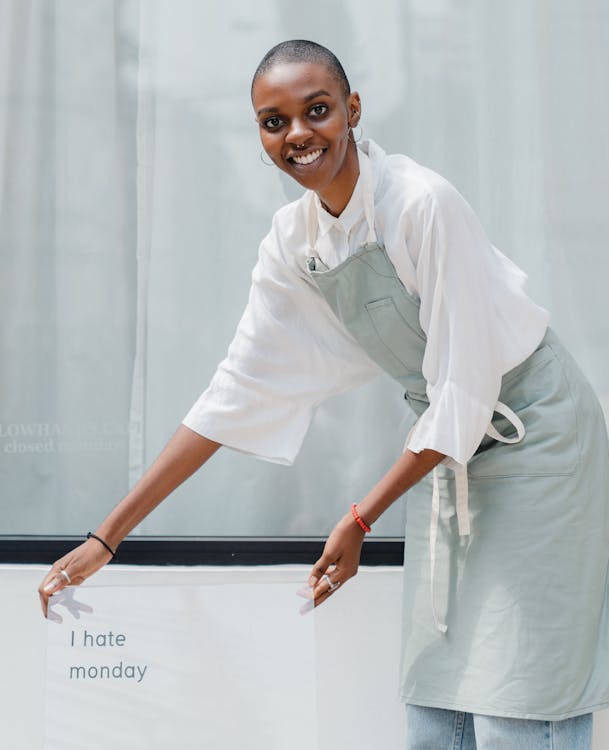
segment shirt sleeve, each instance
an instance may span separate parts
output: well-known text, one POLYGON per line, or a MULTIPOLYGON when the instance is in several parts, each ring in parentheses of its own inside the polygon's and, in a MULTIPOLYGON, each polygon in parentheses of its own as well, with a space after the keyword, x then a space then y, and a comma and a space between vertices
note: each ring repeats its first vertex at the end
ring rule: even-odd
POLYGON ((514 286, 514 295, 527 299, 521 289, 525 276, 521 272, 510 281, 503 280, 496 284, 496 250, 490 243, 473 211, 460 194, 447 181, 442 181, 426 195, 420 216, 419 251, 416 268, 417 283, 420 299, 420 323, 427 336, 423 368, 430 405, 417 422, 406 447, 415 452, 428 448, 444 453, 458 463, 465 464, 475 452, 490 423, 501 385, 501 379, 506 366, 502 343, 513 332, 502 323, 506 313, 498 311, 494 292, 507 284, 514 286))
POLYGON ((326 398, 367 381, 379 372, 377 366, 368 358, 338 321, 313 283, 284 251, 275 218, 271 232, 261 244, 259 259, 253 271, 249 299, 226 357, 220 364, 210 384, 182 421, 188 428, 226 446, 276 463, 291 464, 298 453, 317 406, 326 398))

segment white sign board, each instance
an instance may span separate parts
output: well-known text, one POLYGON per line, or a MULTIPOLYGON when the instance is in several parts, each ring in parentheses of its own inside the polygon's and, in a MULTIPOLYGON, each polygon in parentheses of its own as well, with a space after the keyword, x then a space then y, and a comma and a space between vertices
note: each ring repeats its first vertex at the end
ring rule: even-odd
POLYGON ((301 615, 293 583, 267 584, 253 583, 192 586, 100 587, 69 588, 54 598, 48 630, 47 697, 44 750, 140 750, 194 749, 307 750, 318 747, 315 663, 314 617, 301 615))

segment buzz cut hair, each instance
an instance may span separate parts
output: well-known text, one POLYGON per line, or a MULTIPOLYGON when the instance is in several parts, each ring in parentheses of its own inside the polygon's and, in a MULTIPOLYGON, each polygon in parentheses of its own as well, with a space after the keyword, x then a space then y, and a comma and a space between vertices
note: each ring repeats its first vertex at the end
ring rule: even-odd
POLYGON ((346 99, 350 95, 351 91, 349 82, 342 65, 336 56, 327 48, 315 42, 307 40, 296 39, 282 42, 270 49, 262 59, 257 68, 252 79, 251 90, 252 95, 256 81, 276 64, 285 63, 314 63, 324 65, 333 77, 340 85, 346 99))

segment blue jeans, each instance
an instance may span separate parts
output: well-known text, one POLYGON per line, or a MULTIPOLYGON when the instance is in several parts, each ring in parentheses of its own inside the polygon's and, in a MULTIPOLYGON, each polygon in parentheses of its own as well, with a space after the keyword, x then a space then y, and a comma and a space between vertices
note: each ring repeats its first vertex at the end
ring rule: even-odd
POLYGON ((434 708, 407 705, 407 735, 406 750, 592 750, 592 713, 560 721, 549 721, 529 720, 495 717, 434 708))

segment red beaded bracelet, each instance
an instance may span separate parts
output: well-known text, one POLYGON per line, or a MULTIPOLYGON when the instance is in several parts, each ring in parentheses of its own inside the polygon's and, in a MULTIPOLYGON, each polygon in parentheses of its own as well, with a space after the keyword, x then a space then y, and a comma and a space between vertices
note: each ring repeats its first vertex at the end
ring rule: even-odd
POLYGON ((366 524, 360 516, 357 510, 357 504, 353 502, 351 509, 352 514, 354 519, 364 532, 368 533, 371 532, 371 528, 366 524))

